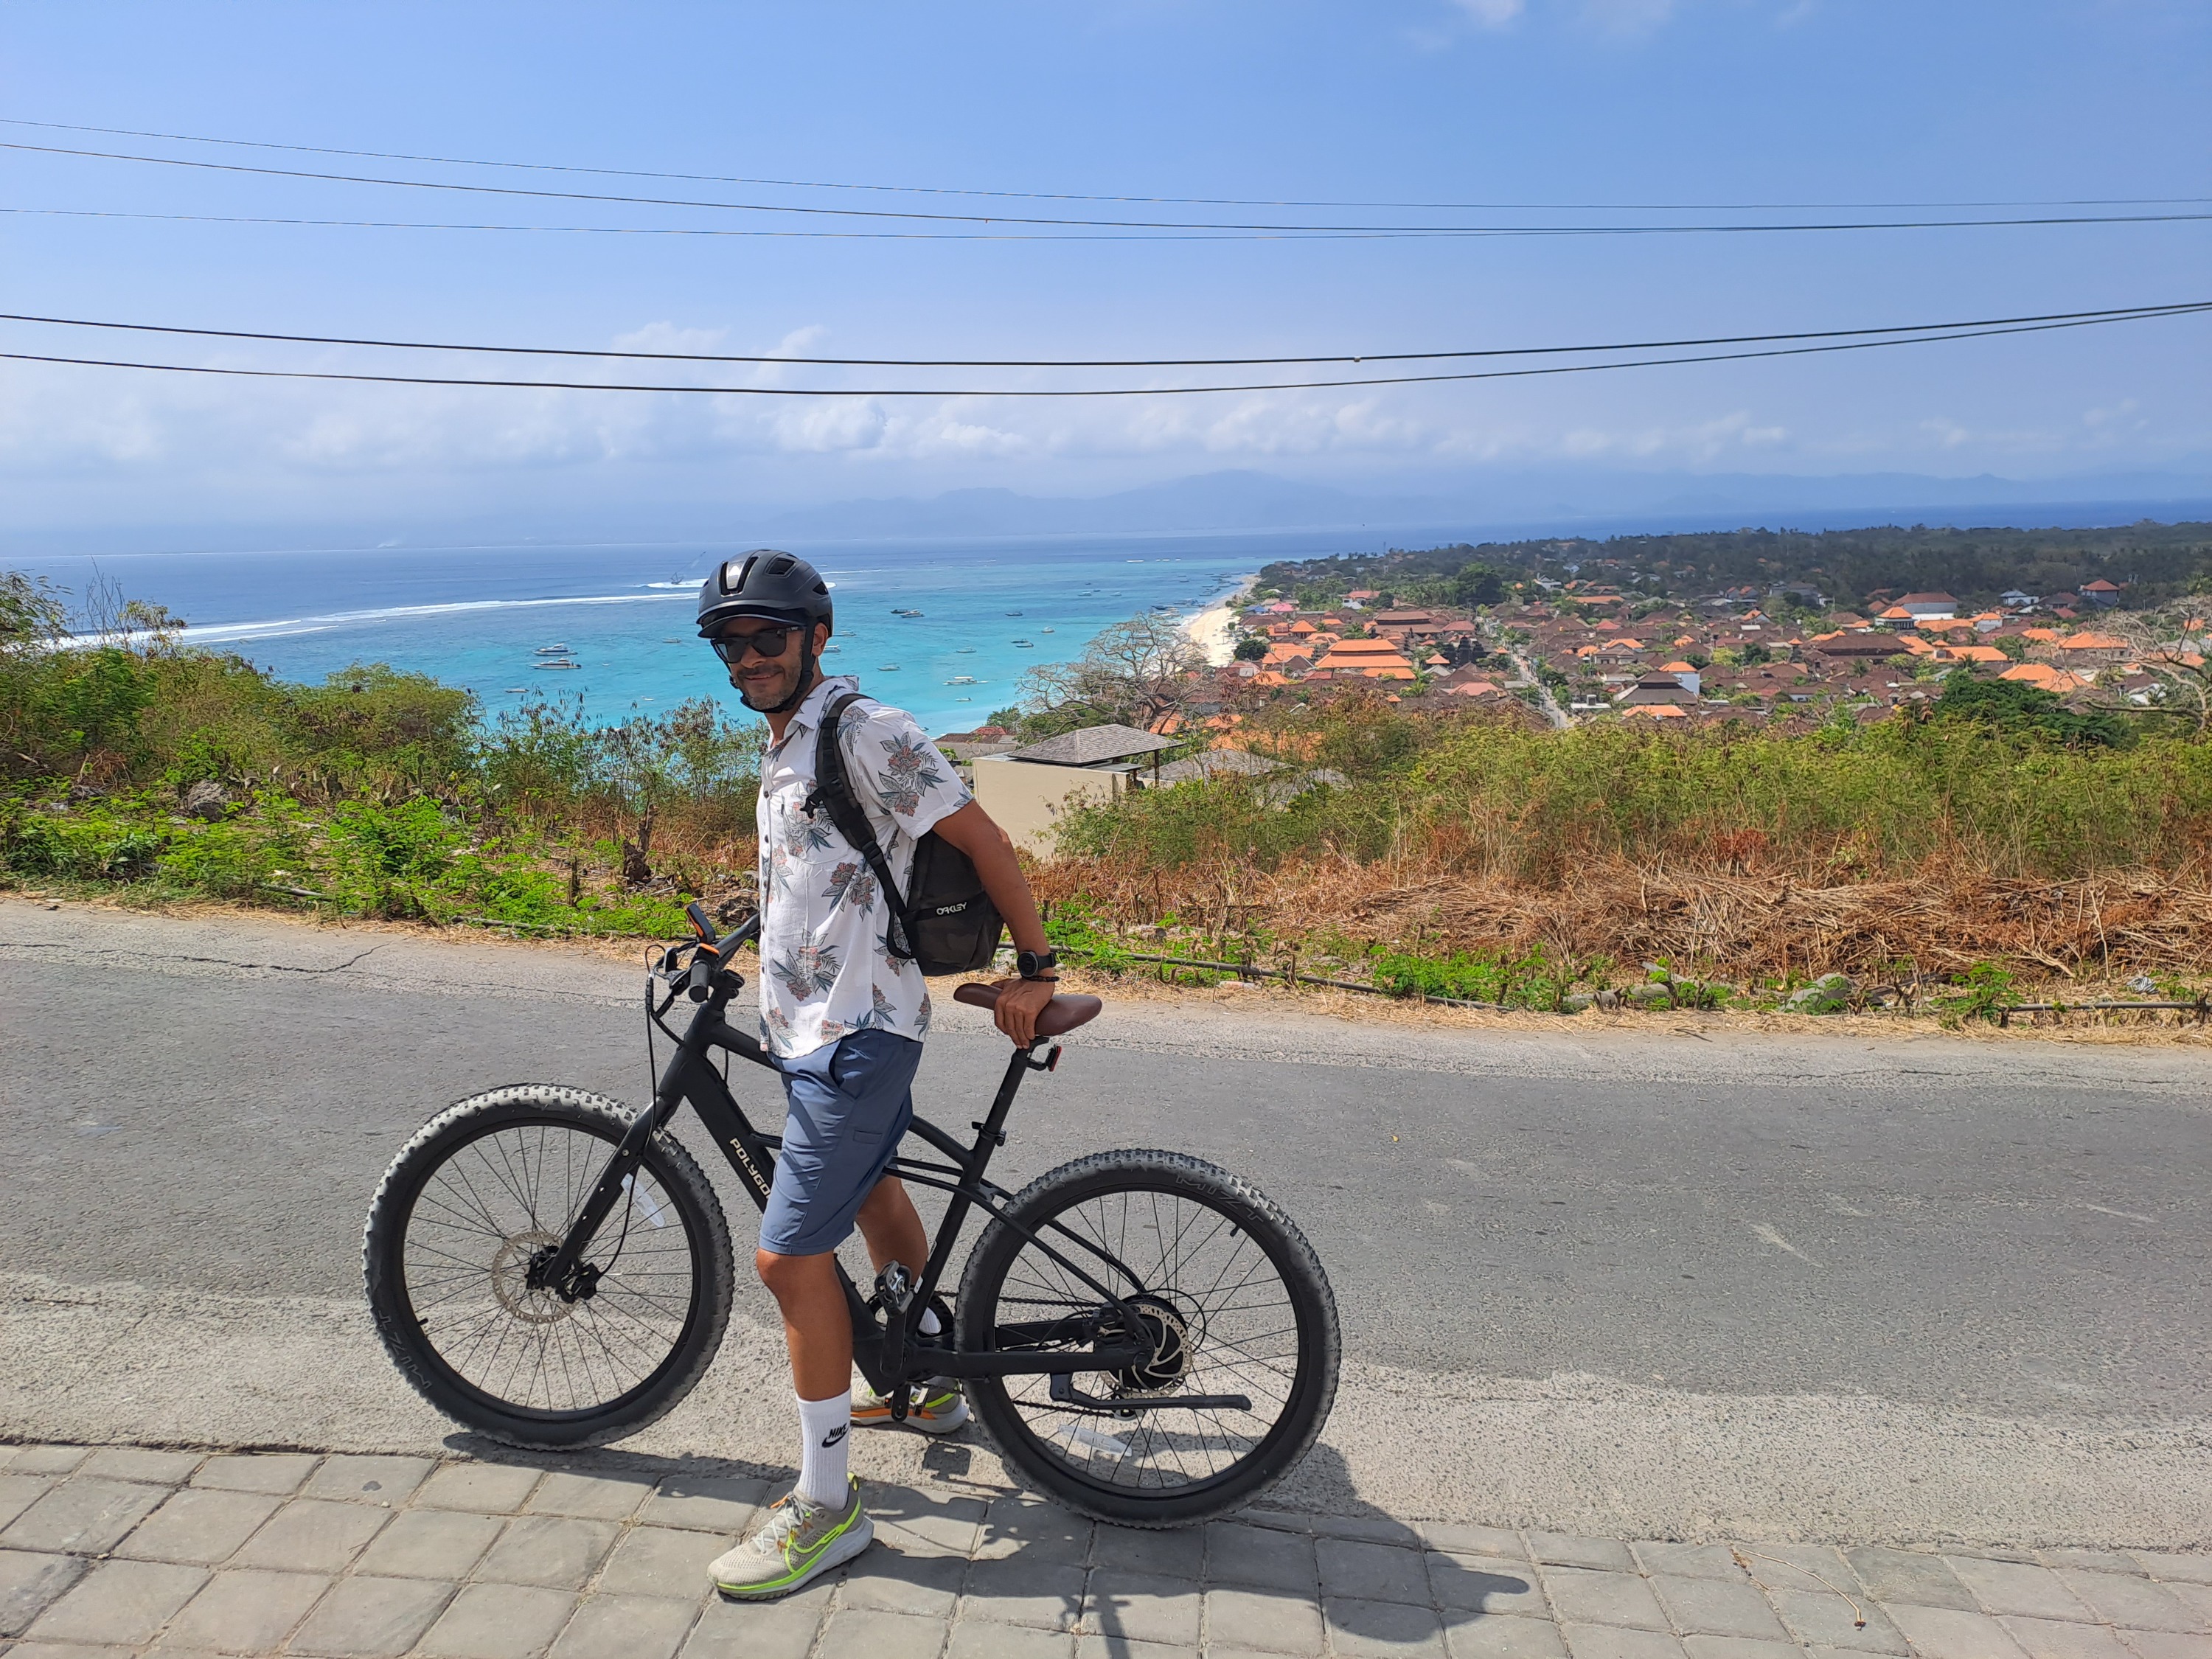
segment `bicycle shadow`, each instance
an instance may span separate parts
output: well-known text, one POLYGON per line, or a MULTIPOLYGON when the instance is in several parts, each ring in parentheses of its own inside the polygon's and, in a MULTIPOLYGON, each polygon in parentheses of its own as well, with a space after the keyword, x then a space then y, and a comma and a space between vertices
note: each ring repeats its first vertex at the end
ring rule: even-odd
MULTIPOLYGON (((1517 1539, 1507 1529, 1407 1522, 1358 1499, 1341 1455, 1325 1443, 1314 1448, 1289 1484, 1328 1504, 1324 1510, 1252 1507, 1199 1527, 1160 1531, 1095 1523, 1021 1489, 1006 1477, 987 1443, 962 1437, 927 1445, 917 1472, 922 1483, 870 1482, 867 1503, 879 1542, 829 1580, 865 1586, 866 1607, 944 1616, 961 1596, 992 1604, 990 1617, 1014 1625, 1079 1631, 1104 1638, 1109 1656, 1146 1651, 1143 1643, 1197 1644, 1202 1601, 1211 1604, 1213 1629, 1249 1627, 1321 1650, 1324 1628, 1357 1644, 1418 1647, 1484 1620, 1553 1617, 1517 1539)), ((601 1448, 567 1452, 527 1452, 459 1431, 446 1445, 481 1462, 554 1469, 637 1481, 657 1498, 758 1503, 790 1485, 791 1466, 709 1455, 665 1456, 601 1448)))

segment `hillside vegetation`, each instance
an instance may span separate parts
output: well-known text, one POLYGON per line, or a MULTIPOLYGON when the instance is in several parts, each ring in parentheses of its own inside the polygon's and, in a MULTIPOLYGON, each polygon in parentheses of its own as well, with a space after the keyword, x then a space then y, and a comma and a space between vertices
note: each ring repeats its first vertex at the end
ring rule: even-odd
MULTIPOLYGON (((2064 985, 2117 975, 2179 990, 2212 969, 2212 750, 2185 724, 2137 723, 2111 732, 2039 693, 1990 696, 1964 674, 1940 696, 1872 725, 1838 719, 1808 733, 1598 723, 1556 732, 1466 711, 1407 709, 1381 684, 1255 708, 1235 730, 1237 744, 1279 761, 1287 772, 1189 782, 1070 814, 1059 853, 1033 871, 1059 941, 1109 967, 1136 953, 1293 965, 1401 990, 1554 1006, 1609 986, 1768 1006, 1829 974, 1916 1000, 1954 980, 1986 1001, 2030 981, 2064 985)), ((368 664, 311 687, 282 683, 232 655, 179 648, 171 618, 112 604, 96 638, 65 639, 58 596, 11 577, 0 580, 0 884, 158 900, 205 896, 346 915, 660 937, 677 932, 687 895, 732 911, 750 904, 760 726, 704 702, 599 728, 572 707, 543 702, 488 722, 466 692, 368 664)), ((1157 678, 1114 678, 1103 650, 1037 710, 1080 719, 1140 718, 1157 678)))

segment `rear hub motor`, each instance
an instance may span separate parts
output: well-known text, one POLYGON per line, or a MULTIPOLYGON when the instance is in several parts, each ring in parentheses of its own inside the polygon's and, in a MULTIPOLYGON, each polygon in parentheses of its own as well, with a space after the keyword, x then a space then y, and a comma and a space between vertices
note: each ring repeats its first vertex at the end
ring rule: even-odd
POLYGON ((1151 1359, 1114 1373, 1122 1393, 1163 1393, 1178 1386, 1192 1363, 1200 1328, 1195 1311, 1181 1309, 1164 1296, 1145 1291, 1125 1299, 1138 1327, 1133 1333, 1124 1332, 1121 1313, 1109 1308, 1101 1319, 1099 1342, 1117 1346, 1131 1337, 1151 1351, 1151 1359))

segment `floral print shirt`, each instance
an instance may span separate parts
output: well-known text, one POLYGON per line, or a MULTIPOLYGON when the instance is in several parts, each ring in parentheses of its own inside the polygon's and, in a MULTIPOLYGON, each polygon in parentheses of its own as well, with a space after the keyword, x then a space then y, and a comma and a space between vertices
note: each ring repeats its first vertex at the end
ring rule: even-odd
MULTIPOLYGON (((859 686, 852 677, 827 678, 800 703, 781 740, 765 750, 757 807, 762 914, 760 994, 763 1037, 774 1054, 795 1059, 859 1030, 881 1030, 920 1041, 929 1029, 930 1006, 926 981, 914 963, 890 959, 884 944, 892 914, 868 861, 840 836, 825 807, 807 814, 804 805, 814 787, 817 737, 825 704, 859 686)), ((845 710, 838 726, 848 782, 902 892, 909 878, 917 840, 972 798, 957 775, 907 712, 865 699, 845 710)))

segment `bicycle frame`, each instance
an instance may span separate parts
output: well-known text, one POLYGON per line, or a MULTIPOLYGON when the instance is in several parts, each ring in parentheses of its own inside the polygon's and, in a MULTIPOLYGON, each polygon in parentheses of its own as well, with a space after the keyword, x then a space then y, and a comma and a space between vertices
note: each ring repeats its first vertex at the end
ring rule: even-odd
MULTIPOLYGON (((903 1310, 884 1307, 881 1321, 839 1261, 836 1270, 852 1320, 855 1363, 873 1389, 896 1396, 902 1386, 931 1376, 1052 1376, 1054 1394, 1084 1407, 1094 1402, 1071 1389, 1073 1372, 1127 1370, 1154 1357, 1150 1343, 1101 1341, 1102 1336, 1143 1329, 1138 1313, 1083 1265, 1007 1214, 1012 1195, 986 1177, 991 1155, 1005 1143, 1004 1124, 1025 1074, 1055 1068, 1060 1048, 1046 1037, 1013 1049, 987 1116, 973 1124, 976 1139, 967 1147, 939 1127, 917 1116, 909 1129, 949 1163, 894 1157, 885 1173, 951 1194, 927 1262, 903 1310), (979 1207, 1014 1229, 1099 1297, 1100 1310, 1029 1324, 1000 1324, 989 1351, 962 1351, 951 1330, 924 1338, 918 1324, 942 1279, 969 1210, 979 1207), (1088 1340, 1083 1352, 1027 1346, 1088 1340), (1113 1308, 1118 1330, 1102 1314, 1113 1308)), ((647 985, 648 1017, 678 1042, 648 1109, 639 1113, 569 1227, 558 1250, 530 1276, 570 1301, 592 1294, 599 1271, 585 1263, 585 1252, 626 1190, 651 1139, 689 1103, 757 1207, 765 1209, 781 1139, 754 1127, 710 1058, 722 1050, 780 1075, 781 1068, 757 1039, 729 1025, 724 1012, 744 980, 720 966, 706 979, 704 1000, 684 1031, 678 1034, 662 1018, 678 992, 675 983, 656 1010, 647 985)), ((1133 1285, 1139 1278, 1098 1245, 1053 1222, 1050 1230, 1133 1285)), ((1141 1409, 1229 1403, 1209 1395, 1146 1399, 1141 1409)))

